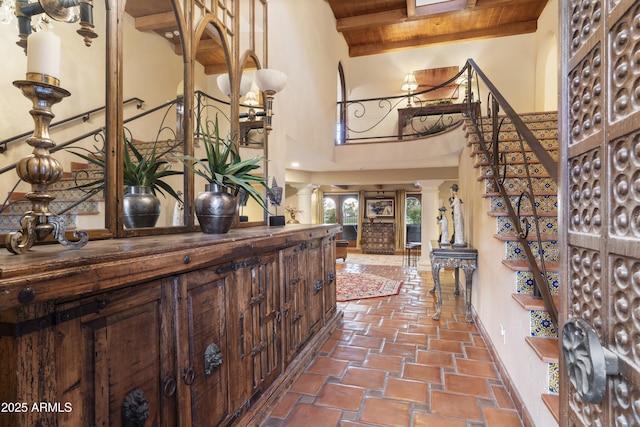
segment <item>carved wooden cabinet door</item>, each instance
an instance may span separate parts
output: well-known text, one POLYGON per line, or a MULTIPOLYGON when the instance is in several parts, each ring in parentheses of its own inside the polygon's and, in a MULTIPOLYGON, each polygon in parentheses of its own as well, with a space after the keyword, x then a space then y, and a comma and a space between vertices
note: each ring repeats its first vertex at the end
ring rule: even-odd
POLYGON ((285 364, 289 362, 297 355, 299 349, 307 338, 308 330, 306 326, 308 322, 307 306, 306 252, 306 245, 298 245, 280 251, 282 273, 281 274, 283 290, 282 320, 285 364))
POLYGON ((309 329, 308 336, 315 334, 321 328, 324 318, 324 288, 325 284, 324 267, 324 249, 322 240, 316 240, 310 243, 307 253, 307 259, 306 268, 309 276, 309 280, 307 293, 309 296, 309 329))
POLYGON ((231 322, 237 322, 237 336, 231 336, 232 342, 239 344, 233 348, 235 368, 231 385, 232 407, 241 414, 282 372, 281 328, 280 307, 281 303, 278 258, 276 253, 268 253, 255 258, 247 258, 238 262, 239 267, 234 272, 236 286, 230 290, 232 305, 229 318, 231 322))
POLYGON ((184 299, 180 318, 182 327, 180 344, 179 369, 181 387, 188 387, 190 414, 190 419, 185 419, 185 425, 196 426, 206 425, 217 426, 232 417, 228 393, 230 368, 229 339, 232 335, 226 331, 231 326, 227 314, 227 306, 229 301, 228 288, 234 285, 232 274, 219 275, 214 267, 186 273, 183 277, 183 286, 187 287, 181 291, 187 295, 184 299))
POLYGON ((336 313, 336 254, 335 237, 328 237, 322 240, 323 255, 323 269, 324 285, 323 289, 324 295, 324 313, 325 321, 327 321, 336 313))
MULTIPOLYGON (((86 373, 79 386, 85 400, 85 425, 126 427, 133 426, 178 426, 175 387, 168 387, 167 383, 176 382, 175 355, 175 336, 172 319, 175 310, 171 278, 168 278, 98 296, 109 304, 97 315, 89 315, 65 325, 70 332, 77 327, 84 338, 82 341, 75 341, 75 351, 80 351, 79 369, 84 368, 86 373), (78 342, 82 342, 82 349, 77 348, 78 342)), ((63 344, 60 349, 61 354, 68 353, 74 350, 63 344)))
POLYGON ((640 261, 640 2, 632 0, 616 0, 596 1, 570 0, 561 2, 562 48, 562 92, 560 104, 560 130, 562 141, 561 175, 562 179, 563 225, 562 247, 565 294, 561 312, 562 354, 560 365, 560 392, 561 426, 631 426, 640 424, 640 261))

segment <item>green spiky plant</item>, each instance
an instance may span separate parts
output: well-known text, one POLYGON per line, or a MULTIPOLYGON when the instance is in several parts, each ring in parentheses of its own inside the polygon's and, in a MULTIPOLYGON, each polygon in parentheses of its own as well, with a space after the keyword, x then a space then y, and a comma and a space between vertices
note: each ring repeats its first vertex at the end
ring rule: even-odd
MULTIPOLYGON (((182 175, 182 171, 170 170, 171 166, 168 161, 159 159, 156 153, 155 143, 150 153, 144 155, 134 146, 131 136, 127 135, 128 129, 124 129, 123 138, 124 145, 123 164, 123 177, 124 185, 128 187, 135 186, 142 186, 151 187, 154 194, 160 194, 166 198, 165 192, 180 202, 180 197, 176 192, 164 179, 169 176, 182 175)), ((106 156, 104 150, 94 146, 94 151, 81 147, 76 148, 85 152, 80 152, 69 149, 71 153, 98 167, 96 173, 99 177, 87 183, 76 185, 75 188, 82 188, 97 192, 105 187, 104 173, 106 156)))
POLYGON ((267 177, 255 175, 251 173, 260 168, 260 162, 267 160, 262 156, 242 160, 235 143, 235 136, 220 137, 217 115, 215 121, 206 123, 206 130, 203 134, 203 144, 205 149, 206 157, 201 159, 191 156, 175 156, 181 161, 195 174, 202 177, 209 183, 229 188, 232 195, 238 196, 240 192, 244 192, 246 196, 250 197, 254 200, 264 209, 268 209, 262 194, 256 189, 255 184, 269 192, 272 190, 267 186, 267 177))

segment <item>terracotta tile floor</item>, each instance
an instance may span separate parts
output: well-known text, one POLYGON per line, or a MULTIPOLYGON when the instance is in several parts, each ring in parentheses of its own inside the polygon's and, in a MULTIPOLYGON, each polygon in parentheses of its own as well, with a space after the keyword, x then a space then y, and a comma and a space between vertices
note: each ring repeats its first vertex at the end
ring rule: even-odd
POLYGON ((396 296, 337 303, 344 314, 344 321, 274 409, 262 427, 348 427, 371 426, 424 427, 519 427, 523 425, 507 393, 482 339, 474 325, 465 323, 464 297, 453 295, 453 274, 449 271, 440 272, 443 289, 443 311, 440 322, 432 320, 434 298, 428 291, 434 285, 430 273, 404 267, 356 264, 337 262, 338 270, 375 274, 404 282, 400 294, 396 296))

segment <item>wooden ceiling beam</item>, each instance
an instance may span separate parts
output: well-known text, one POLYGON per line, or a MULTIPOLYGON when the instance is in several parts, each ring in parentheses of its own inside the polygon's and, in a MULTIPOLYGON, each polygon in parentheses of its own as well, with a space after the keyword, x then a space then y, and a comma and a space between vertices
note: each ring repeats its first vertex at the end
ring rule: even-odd
POLYGON ((135 18, 135 28, 140 31, 146 31, 150 30, 154 31, 163 30, 170 28, 177 28, 176 20, 175 16, 173 12, 168 12, 151 15, 148 15, 135 18))
POLYGON ((456 42, 463 40, 476 40, 489 38, 531 33, 537 31, 537 20, 533 20, 524 22, 508 24, 490 28, 458 32, 429 37, 424 37, 394 42, 380 43, 375 43, 350 47, 349 52, 350 57, 363 56, 430 45, 446 44, 456 42))
POLYGON ((363 15, 359 15, 351 17, 338 19, 336 25, 337 31, 341 32, 375 26, 387 25, 401 23, 407 21, 407 11, 404 9, 397 9, 388 11, 363 15))

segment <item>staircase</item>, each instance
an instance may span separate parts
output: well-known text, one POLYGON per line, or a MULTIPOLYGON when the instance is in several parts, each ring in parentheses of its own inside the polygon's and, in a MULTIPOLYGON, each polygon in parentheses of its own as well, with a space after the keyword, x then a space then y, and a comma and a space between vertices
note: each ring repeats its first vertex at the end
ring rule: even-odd
MULTIPOLYGON (((488 199, 490 208, 487 214, 496 220, 496 231, 493 237, 504 244, 504 257, 501 261, 502 267, 496 264, 495 268, 506 268, 514 272, 515 281, 512 285, 513 299, 522 309, 522 316, 528 316, 530 329, 525 341, 543 364, 547 365, 547 391, 541 397, 555 419, 559 422, 559 410, 558 331, 545 309, 542 299, 533 297, 534 281, 520 243, 515 233, 515 227, 507 212, 505 202, 495 186, 490 165, 478 142, 478 136, 469 121, 466 126, 468 146, 479 181, 483 182, 484 191, 482 198, 488 199)), ((527 219, 529 232, 527 240, 537 258, 542 254, 547 271, 548 285, 558 308, 558 216, 557 187, 525 143, 525 154, 521 153, 520 139, 512 124, 505 119, 498 137, 499 152, 504 154, 507 166, 501 172, 510 201, 515 208, 518 198, 527 185, 524 156, 529 164, 538 222, 537 226, 533 215, 531 201, 526 197, 521 200, 520 216, 527 219), (540 227, 541 245, 540 249, 536 236, 536 228, 540 227)), ((553 158, 558 161, 559 150, 557 137, 558 131, 557 113, 534 113, 520 116, 525 123, 553 158)), ((483 132, 486 144, 490 144, 492 136, 490 121, 485 120, 483 132)))

